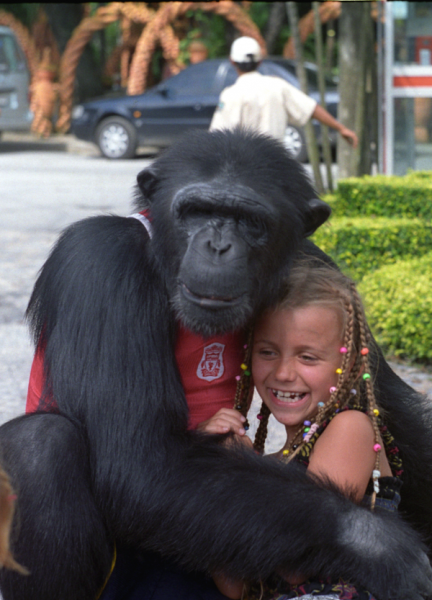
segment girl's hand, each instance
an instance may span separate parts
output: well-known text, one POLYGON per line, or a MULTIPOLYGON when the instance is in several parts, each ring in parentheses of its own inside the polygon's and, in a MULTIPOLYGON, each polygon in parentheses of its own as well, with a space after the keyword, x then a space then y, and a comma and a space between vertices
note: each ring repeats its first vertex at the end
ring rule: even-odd
POLYGON ((233 409, 222 408, 212 417, 208 420, 203 422, 198 425, 197 430, 213 434, 225 434, 229 432, 232 432, 240 436, 245 436, 246 432, 243 425, 246 420, 244 416, 240 414, 237 410, 233 409))
POLYGON ((283 577, 290 585, 295 586, 301 585, 306 579, 305 577, 297 575, 292 575, 290 576, 283 576, 283 577))
POLYGON ((303 583, 307 580, 307 577, 303 576, 302 575, 297 573, 293 574, 293 573, 289 574, 286 570, 281 570, 281 569, 277 571, 277 573, 280 577, 289 583, 290 585, 295 586, 301 585, 303 583))
POLYGON ((213 579, 219 591, 228 598, 232 600, 238 600, 242 597, 243 587, 243 581, 236 581, 219 574, 220 575, 213 575, 213 579))

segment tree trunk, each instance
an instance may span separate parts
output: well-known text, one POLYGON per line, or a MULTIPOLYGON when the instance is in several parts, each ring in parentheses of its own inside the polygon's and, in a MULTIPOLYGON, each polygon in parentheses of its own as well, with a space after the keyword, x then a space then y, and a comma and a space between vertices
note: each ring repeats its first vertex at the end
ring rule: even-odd
MULTIPOLYGON (((313 2, 315 34, 315 44, 316 62, 318 70, 318 82, 320 94, 320 103, 326 110, 325 93, 325 69, 323 57, 323 44, 322 37, 321 20, 319 12, 319 2, 313 2)), ((329 135, 329 129, 327 125, 321 124, 321 134, 323 154, 326 167, 327 177, 327 188, 331 193, 333 190, 332 169, 332 156, 329 135)))
MULTIPOLYGON (((298 25, 297 2, 286 2, 287 11, 291 29, 291 34, 294 40, 295 51, 297 63, 296 70, 302 91, 306 94, 308 94, 306 73, 304 67, 303 54, 298 25)), ((314 128, 310 119, 304 128, 310 163, 313 169, 315 184, 318 194, 325 193, 320 171, 320 165, 319 154, 314 128)))
POLYGON ((268 54, 270 55, 274 52, 275 44, 286 19, 285 4, 284 2, 272 2, 271 4, 270 12, 264 36, 268 54))
POLYGON ((370 173, 371 167, 371 147, 376 141, 376 124, 373 115, 377 108, 373 106, 373 101, 376 96, 376 76, 374 46, 374 34, 369 2, 352 2, 343 4, 339 23, 339 59, 340 81, 339 85, 340 97, 338 109, 338 118, 343 124, 356 132, 359 139, 359 146, 355 150, 339 136, 337 144, 339 177, 342 178, 370 173))
POLYGON ((328 21, 326 31, 326 59, 325 63, 327 72, 331 73, 333 66, 333 58, 335 42, 335 29, 334 31, 335 23, 333 19, 328 21))
MULTIPOLYGON (((83 4, 75 3, 44 3, 43 7, 47 15, 49 23, 59 48, 60 54, 62 54, 68 41, 70 38, 74 29, 79 25, 83 17, 83 4)), ((103 65, 97 65, 90 47, 87 45, 83 52, 78 65, 76 73, 74 99, 77 103, 103 93, 102 78, 102 69, 103 65)))

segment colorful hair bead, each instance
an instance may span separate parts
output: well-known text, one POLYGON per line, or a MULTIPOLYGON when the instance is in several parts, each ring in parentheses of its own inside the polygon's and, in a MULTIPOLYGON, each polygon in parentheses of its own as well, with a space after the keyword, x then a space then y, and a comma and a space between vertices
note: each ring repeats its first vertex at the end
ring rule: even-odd
POLYGON ((311 425, 311 421, 307 420, 305 420, 303 424, 307 427, 310 427, 311 425))
POLYGON ((333 393, 336 392, 337 388, 335 386, 331 386, 333 387, 330 387, 329 391, 331 392, 329 393, 333 393))
POLYGON ((380 414, 378 409, 374 409, 373 412, 373 413, 375 416, 379 416, 379 414, 380 414))
POLYGON ((282 454, 286 456, 287 455, 289 454, 289 450, 285 449, 286 450, 283 450, 282 454))
POLYGON ((377 443, 373 446, 373 450, 376 452, 380 451, 381 449, 381 445, 377 443))
POLYGON ((257 417, 258 420, 262 420, 263 416, 262 418, 262 415, 258 414, 257 417))
POLYGON ((248 369, 247 365, 243 363, 240 366, 241 369, 245 371, 248 369))
POLYGON ((357 390, 353 388, 353 389, 350 390, 350 392, 352 395, 356 395, 357 394, 357 390))
POLYGON ((304 433, 308 433, 310 431, 310 427, 306 427, 304 430, 304 433))
POLYGON ((246 376, 250 376, 251 374, 251 372, 247 370, 245 370, 244 373, 246 376))
POLYGON ((305 442, 309 442, 309 441, 315 432, 318 430, 319 426, 317 423, 313 423, 315 424, 312 424, 309 431, 303 435, 304 440, 305 442))
POLYGON ((241 377, 242 376, 239 375, 235 376, 236 381, 240 381, 241 377))
POLYGON ((340 368, 336 369, 336 374, 342 374, 342 370, 343 369, 340 368))
POLYGON ((378 470, 373 470, 372 475, 372 477, 373 479, 377 479, 381 477, 381 472, 378 470))
POLYGON ((362 376, 364 380, 370 379, 371 375, 368 373, 364 373, 363 376, 362 376))
POLYGON ((246 344, 242 347, 245 349, 249 348, 248 347, 248 344, 246 344))
POLYGON ((360 354, 364 356, 367 355, 369 353, 369 349, 367 348, 362 348, 360 353, 362 353, 360 354))
POLYGON ((340 353, 344 354, 348 352, 347 348, 345 347, 341 347, 339 351, 340 353))
POLYGON ((325 403, 323 402, 318 402, 317 406, 320 408, 324 407, 325 405, 325 403))
POLYGON ((246 431, 250 430, 249 429, 249 425, 245 425, 247 424, 243 425, 243 427, 245 430, 246 431))

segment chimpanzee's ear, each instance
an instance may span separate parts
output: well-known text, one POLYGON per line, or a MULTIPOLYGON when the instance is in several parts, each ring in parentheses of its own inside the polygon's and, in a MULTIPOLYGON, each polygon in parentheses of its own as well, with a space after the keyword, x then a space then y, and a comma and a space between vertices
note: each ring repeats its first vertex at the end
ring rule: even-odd
POLYGON ((313 234, 319 226, 321 226, 329 217, 331 213, 331 208, 328 204, 321 200, 317 198, 313 198, 308 201, 308 205, 305 216, 304 221, 304 225, 305 229, 304 236, 307 237, 313 234))
POLYGON ((150 166, 140 172, 137 176, 137 186, 139 190, 140 196, 145 203, 151 203, 152 197, 154 193, 159 179, 157 171, 153 166, 150 166))

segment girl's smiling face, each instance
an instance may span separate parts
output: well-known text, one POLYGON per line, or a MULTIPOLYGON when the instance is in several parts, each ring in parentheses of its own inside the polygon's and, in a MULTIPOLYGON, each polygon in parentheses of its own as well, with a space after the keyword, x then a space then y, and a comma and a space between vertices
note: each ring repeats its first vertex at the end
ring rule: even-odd
POLYGON ((338 377, 336 370, 341 366, 342 360, 340 349, 343 344, 342 318, 339 310, 335 307, 319 305, 307 305, 302 307, 291 309, 279 309, 265 314, 259 321, 255 329, 252 359, 252 372, 255 385, 261 397, 277 420, 285 425, 289 437, 296 433, 305 420, 315 416, 319 402, 327 402, 331 394, 329 389, 336 385, 338 377))

